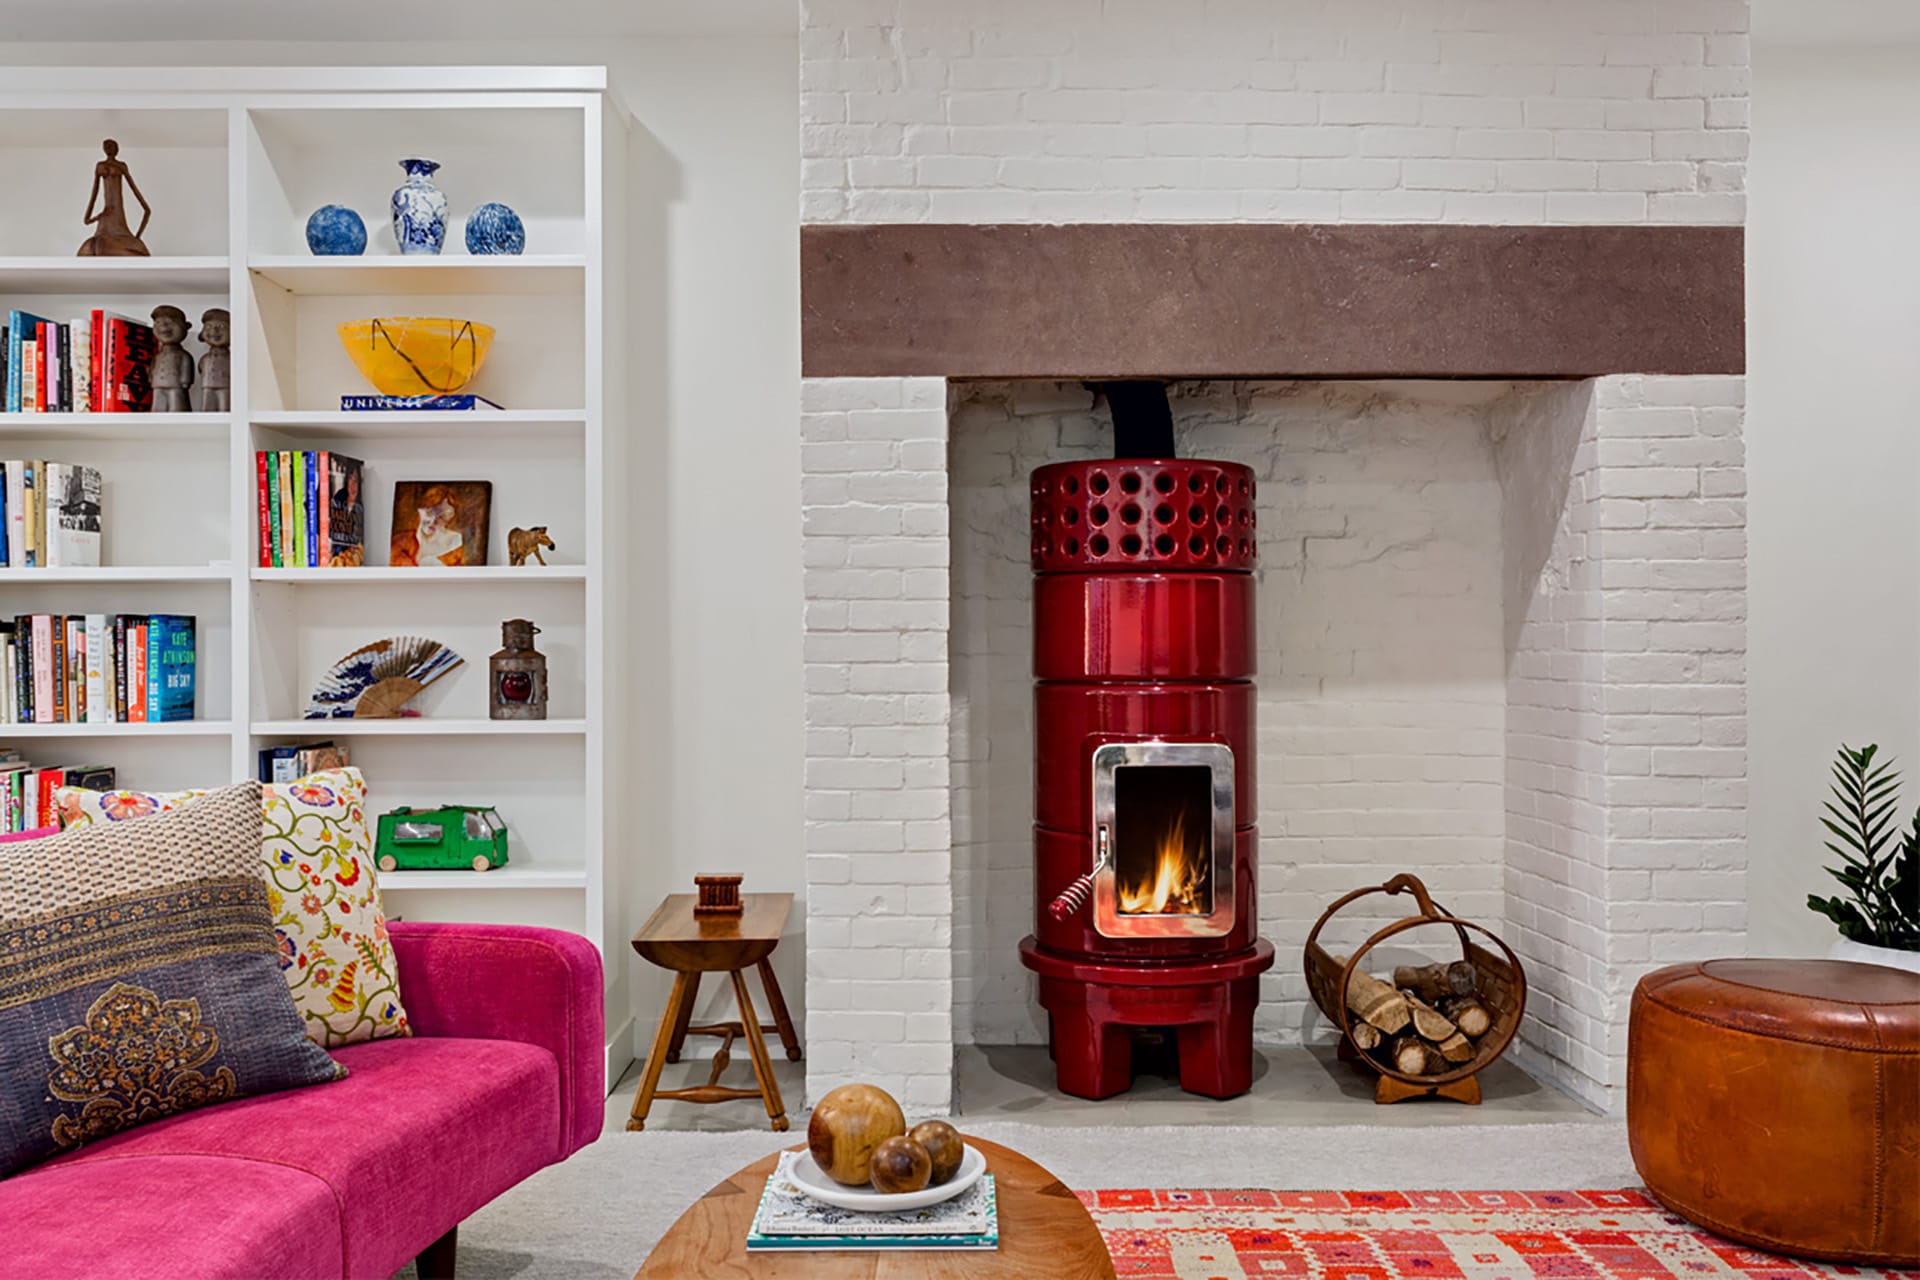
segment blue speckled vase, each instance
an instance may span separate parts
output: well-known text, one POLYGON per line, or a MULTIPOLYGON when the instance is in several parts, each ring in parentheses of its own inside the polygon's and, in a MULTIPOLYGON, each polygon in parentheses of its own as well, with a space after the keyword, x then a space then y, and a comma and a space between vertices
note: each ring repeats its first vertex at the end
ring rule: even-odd
POLYGON ((524 251, 526 238, 524 225, 516 212, 502 203, 488 202, 480 205, 469 214, 465 226, 465 242, 469 253, 477 255, 518 255, 524 251))
POLYGON ((311 253, 323 256, 355 256, 364 253, 367 243, 367 232, 364 222, 356 212, 341 205, 327 204, 314 211, 307 220, 305 234, 311 253))
POLYGON ((433 184, 432 176, 440 166, 436 161, 415 158, 399 161, 408 176, 392 197, 392 214, 394 234, 400 253, 404 255, 438 255, 444 244, 448 203, 446 195, 433 184))

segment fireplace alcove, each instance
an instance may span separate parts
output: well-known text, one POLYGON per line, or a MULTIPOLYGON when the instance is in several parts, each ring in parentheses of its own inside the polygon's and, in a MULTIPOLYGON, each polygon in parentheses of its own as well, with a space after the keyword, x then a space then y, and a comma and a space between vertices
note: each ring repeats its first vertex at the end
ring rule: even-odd
MULTIPOLYGON (((1249 465, 1258 487, 1257 730, 1247 770, 1257 778, 1257 919, 1281 960, 1262 981, 1253 1032, 1258 1043, 1296 1043, 1314 1032, 1297 950, 1319 909, 1342 891, 1407 869, 1426 875, 1454 909, 1498 925, 1526 959, 1536 998, 1518 1060, 1593 1105, 1606 1107, 1619 1070, 1620 984, 1663 954, 1632 918, 1663 884, 1701 891, 1733 855, 1718 831, 1742 823, 1743 799, 1718 748, 1740 733, 1741 628, 1679 622, 1683 605, 1713 619, 1737 612, 1744 582, 1740 503, 1739 231, 1727 228, 1221 227, 919 227, 809 228, 803 239, 805 370, 814 409, 847 403, 850 413, 818 416, 822 441, 894 439, 893 456, 915 473, 887 491, 913 495, 899 552, 862 539, 867 564, 939 562, 947 600, 938 647, 913 628, 851 676, 853 688, 944 688, 909 698, 918 724, 938 706, 947 733, 949 963, 911 962, 906 1015, 932 1036, 925 996, 944 992, 950 1037, 817 1065, 810 1090, 908 1060, 929 1097, 955 1043, 1046 1043, 1047 1028, 1019 940, 1047 924, 1035 887, 1034 626, 1027 476, 1037 467, 1110 455, 1111 427, 1088 378, 1172 378, 1179 456, 1249 465), (880 672, 888 651, 914 655, 895 687, 880 672), (1671 882, 1650 863, 1650 833, 1676 863, 1671 882)), ((824 543, 873 508, 824 472, 808 509, 824 543)), ((826 654, 866 654, 874 636, 832 639, 842 614, 810 586, 826 654)), ((831 854, 837 823, 825 806, 810 824, 810 850, 831 854)), ((1082 871, 1093 859, 1092 808, 1074 835, 1082 871)), ((886 984, 859 982, 860 1017, 879 1011, 886 984)), ((844 895, 827 883, 809 919, 830 919, 844 895)), ((918 862, 907 902, 939 902, 918 862)), ((882 776, 856 745, 844 777, 882 776)))

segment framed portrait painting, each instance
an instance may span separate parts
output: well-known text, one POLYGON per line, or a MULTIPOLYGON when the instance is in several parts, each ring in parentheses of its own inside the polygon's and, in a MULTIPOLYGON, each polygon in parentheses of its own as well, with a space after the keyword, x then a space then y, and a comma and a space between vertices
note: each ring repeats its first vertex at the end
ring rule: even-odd
POLYGON ((481 566, 487 563, 491 485, 488 481, 402 481, 395 484, 390 547, 391 566, 481 566))

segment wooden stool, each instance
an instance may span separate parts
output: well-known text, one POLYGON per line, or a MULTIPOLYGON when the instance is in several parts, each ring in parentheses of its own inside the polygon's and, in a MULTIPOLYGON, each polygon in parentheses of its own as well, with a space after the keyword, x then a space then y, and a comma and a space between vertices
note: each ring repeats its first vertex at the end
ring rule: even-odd
POLYGON ((655 1098, 706 1104, 756 1097, 764 1101, 774 1132, 790 1129, 783 1101, 772 1071, 763 1032, 776 1032, 790 1060, 801 1061, 801 1048, 787 1007, 768 959, 780 939, 793 900, 790 893, 753 893, 741 895, 743 909, 739 915, 695 915, 696 894, 670 894, 631 940, 634 950, 650 963, 675 972, 675 981, 651 1050, 626 1129, 641 1132, 655 1098), (663 1064, 678 1061, 688 1034, 722 1037, 707 1084, 664 1091, 657 1088, 663 1064), (703 973, 726 972, 731 980, 740 1020, 704 1025, 689 1025, 703 973), (755 1090, 722 1086, 717 1082, 728 1064, 734 1037, 745 1034, 759 1087, 755 1090), (749 967, 758 970, 774 1022, 770 1026, 759 1024, 744 975, 749 967))

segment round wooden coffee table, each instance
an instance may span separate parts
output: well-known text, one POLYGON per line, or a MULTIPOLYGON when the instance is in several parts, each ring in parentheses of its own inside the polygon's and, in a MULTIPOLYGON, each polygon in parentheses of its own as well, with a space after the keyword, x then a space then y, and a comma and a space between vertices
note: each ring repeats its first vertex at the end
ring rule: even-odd
POLYGON ((675 1222, 641 1267, 634 1280, 728 1280, 734 1278, 856 1280, 1114 1280, 1115 1270, 1098 1230, 1080 1202, 1055 1176, 1025 1156, 992 1142, 968 1138, 987 1157, 988 1171, 996 1177, 1000 1246, 993 1252, 801 1253, 748 1253, 744 1243, 767 1180, 778 1164, 778 1154, 768 1156, 717 1185, 675 1222))

